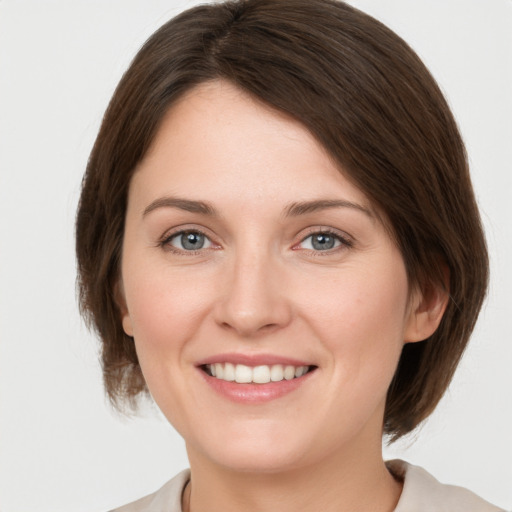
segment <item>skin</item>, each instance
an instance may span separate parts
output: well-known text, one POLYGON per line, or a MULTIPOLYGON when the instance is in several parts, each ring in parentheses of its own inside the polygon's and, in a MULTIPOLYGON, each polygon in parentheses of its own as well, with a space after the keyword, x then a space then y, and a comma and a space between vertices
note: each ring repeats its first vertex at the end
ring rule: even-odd
POLYGON ((185 439, 192 475, 183 506, 193 511, 274 510, 277 502, 280 510, 392 511, 402 490, 383 464, 381 449, 382 428, 386 391, 394 374, 403 344, 425 339, 436 329, 446 302, 441 293, 430 293, 428 300, 409 287, 402 257, 366 196, 345 176, 303 125, 264 105, 228 83, 219 81, 197 86, 170 108, 148 153, 138 167, 130 185, 123 250, 120 288, 123 329, 133 338, 148 388, 164 414, 185 439), (300 387, 282 397, 261 403, 235 403, 211 389, 197 365, 200 360, 223 353, 270 354, 303 360, 316 367, 300 387), (286 214, 291 204, 318 200, 345 201, 346 206, 326 207, 294 215, 286 214), (196 252, 184 250, 178 232, 183 229, 206 233, 205 246, 196 252), (322 251, 311 246, 311 234, 327 230, 337 237, 335 248, 322 251), (168 198, 207 202, 217 214, 189 211, 181 203, 172 205, 168 198))

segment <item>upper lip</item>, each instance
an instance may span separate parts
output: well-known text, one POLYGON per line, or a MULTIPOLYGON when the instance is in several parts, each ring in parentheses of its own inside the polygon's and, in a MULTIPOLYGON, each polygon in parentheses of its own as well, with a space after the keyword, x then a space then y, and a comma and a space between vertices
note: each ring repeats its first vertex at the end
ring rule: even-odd
POLYGON ((257 366, 266 365, 270 366, 279 364, 283 365, 300 366, 312 366, 311 362, 285 356, 270 354, 250 354, 228 353, 214 355, 201 360, 196 363, 199 366, 209 365, 217 363, 224 363, 241 364, 252 367, 257 366))

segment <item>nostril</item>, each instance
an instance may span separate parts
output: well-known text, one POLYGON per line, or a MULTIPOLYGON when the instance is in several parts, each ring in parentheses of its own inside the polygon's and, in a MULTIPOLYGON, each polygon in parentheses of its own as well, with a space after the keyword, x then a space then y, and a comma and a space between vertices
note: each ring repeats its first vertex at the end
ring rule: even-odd
POLYGON ((277 323, 269 323, 261 325, 260 323, 251 319, 246 319, 230 322, 225 321, 220 323, 220 327, 226 330, 232 330, 236 332, 241 336, 245 337, 254 336, 254 335, 271 333, 271 332, 280 328, 280 325, 277 323))

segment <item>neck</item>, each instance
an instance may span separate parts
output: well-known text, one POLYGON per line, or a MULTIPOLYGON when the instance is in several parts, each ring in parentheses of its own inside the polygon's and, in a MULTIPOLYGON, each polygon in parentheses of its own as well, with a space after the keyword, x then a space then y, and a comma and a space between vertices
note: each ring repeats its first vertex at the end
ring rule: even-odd
POLYGON ((242 510, 249 512, 275 511, 277 507, 281 512, 312 511, 335 512, 390 512, 394 510, 400 496, 402 485, 394 479, 386 468, 381 455, 381 440, 372 457, 364 457, 364 451, 368 456, 368 444, 362 454, 359 449, 345 450, 341 453, 334 453, 319 462, 282 471, 269 473, 236 471, 223 467, 203 458, 189 447, 189 456, 191 467, 191 482, 184 497, 183 506, 184 512, 238 512, 242 510))

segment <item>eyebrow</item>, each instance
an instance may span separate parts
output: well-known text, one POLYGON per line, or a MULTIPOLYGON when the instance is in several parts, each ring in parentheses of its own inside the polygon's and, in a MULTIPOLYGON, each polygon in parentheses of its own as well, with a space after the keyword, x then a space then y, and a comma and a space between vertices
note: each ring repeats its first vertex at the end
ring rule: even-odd
POLYGON ((285 216, 292 217, 308 214, 327 209, 338 208, 351 208, 362 212, 372 219, 375 219, 375 215, 371 209, 357 203, 351 202, 351 201, 331 199, 321 199, 323 200, 318 200, 299 202, 295 202, 289 205, 285 210, 285 216))
MULTIPOLYGON (((371 209, 356 203, 347 200, 327 199, 316 200, 290 203, 284 210, 284 217, 295 217, 312 213, 327 209, 342 208, 351 208, 360 211, 372 219, 376 218, 371 209)), ((175 208, 190 212, 211 216, 218 216, 217 210, 210 204, 206 202, 175 197, 166 196, 157 199, 150 203, 145 209, 143 213, 143 218, 155 210, 161 208, 175 208)))
POLYGON ((210 216, 217 216, 217 213, 213 206, 206 202, 166 196, 155 200, 146 207, 143 213, 143 217, 155 210, 162 207, 175 208, 194 213, 197 213, 210 216))

